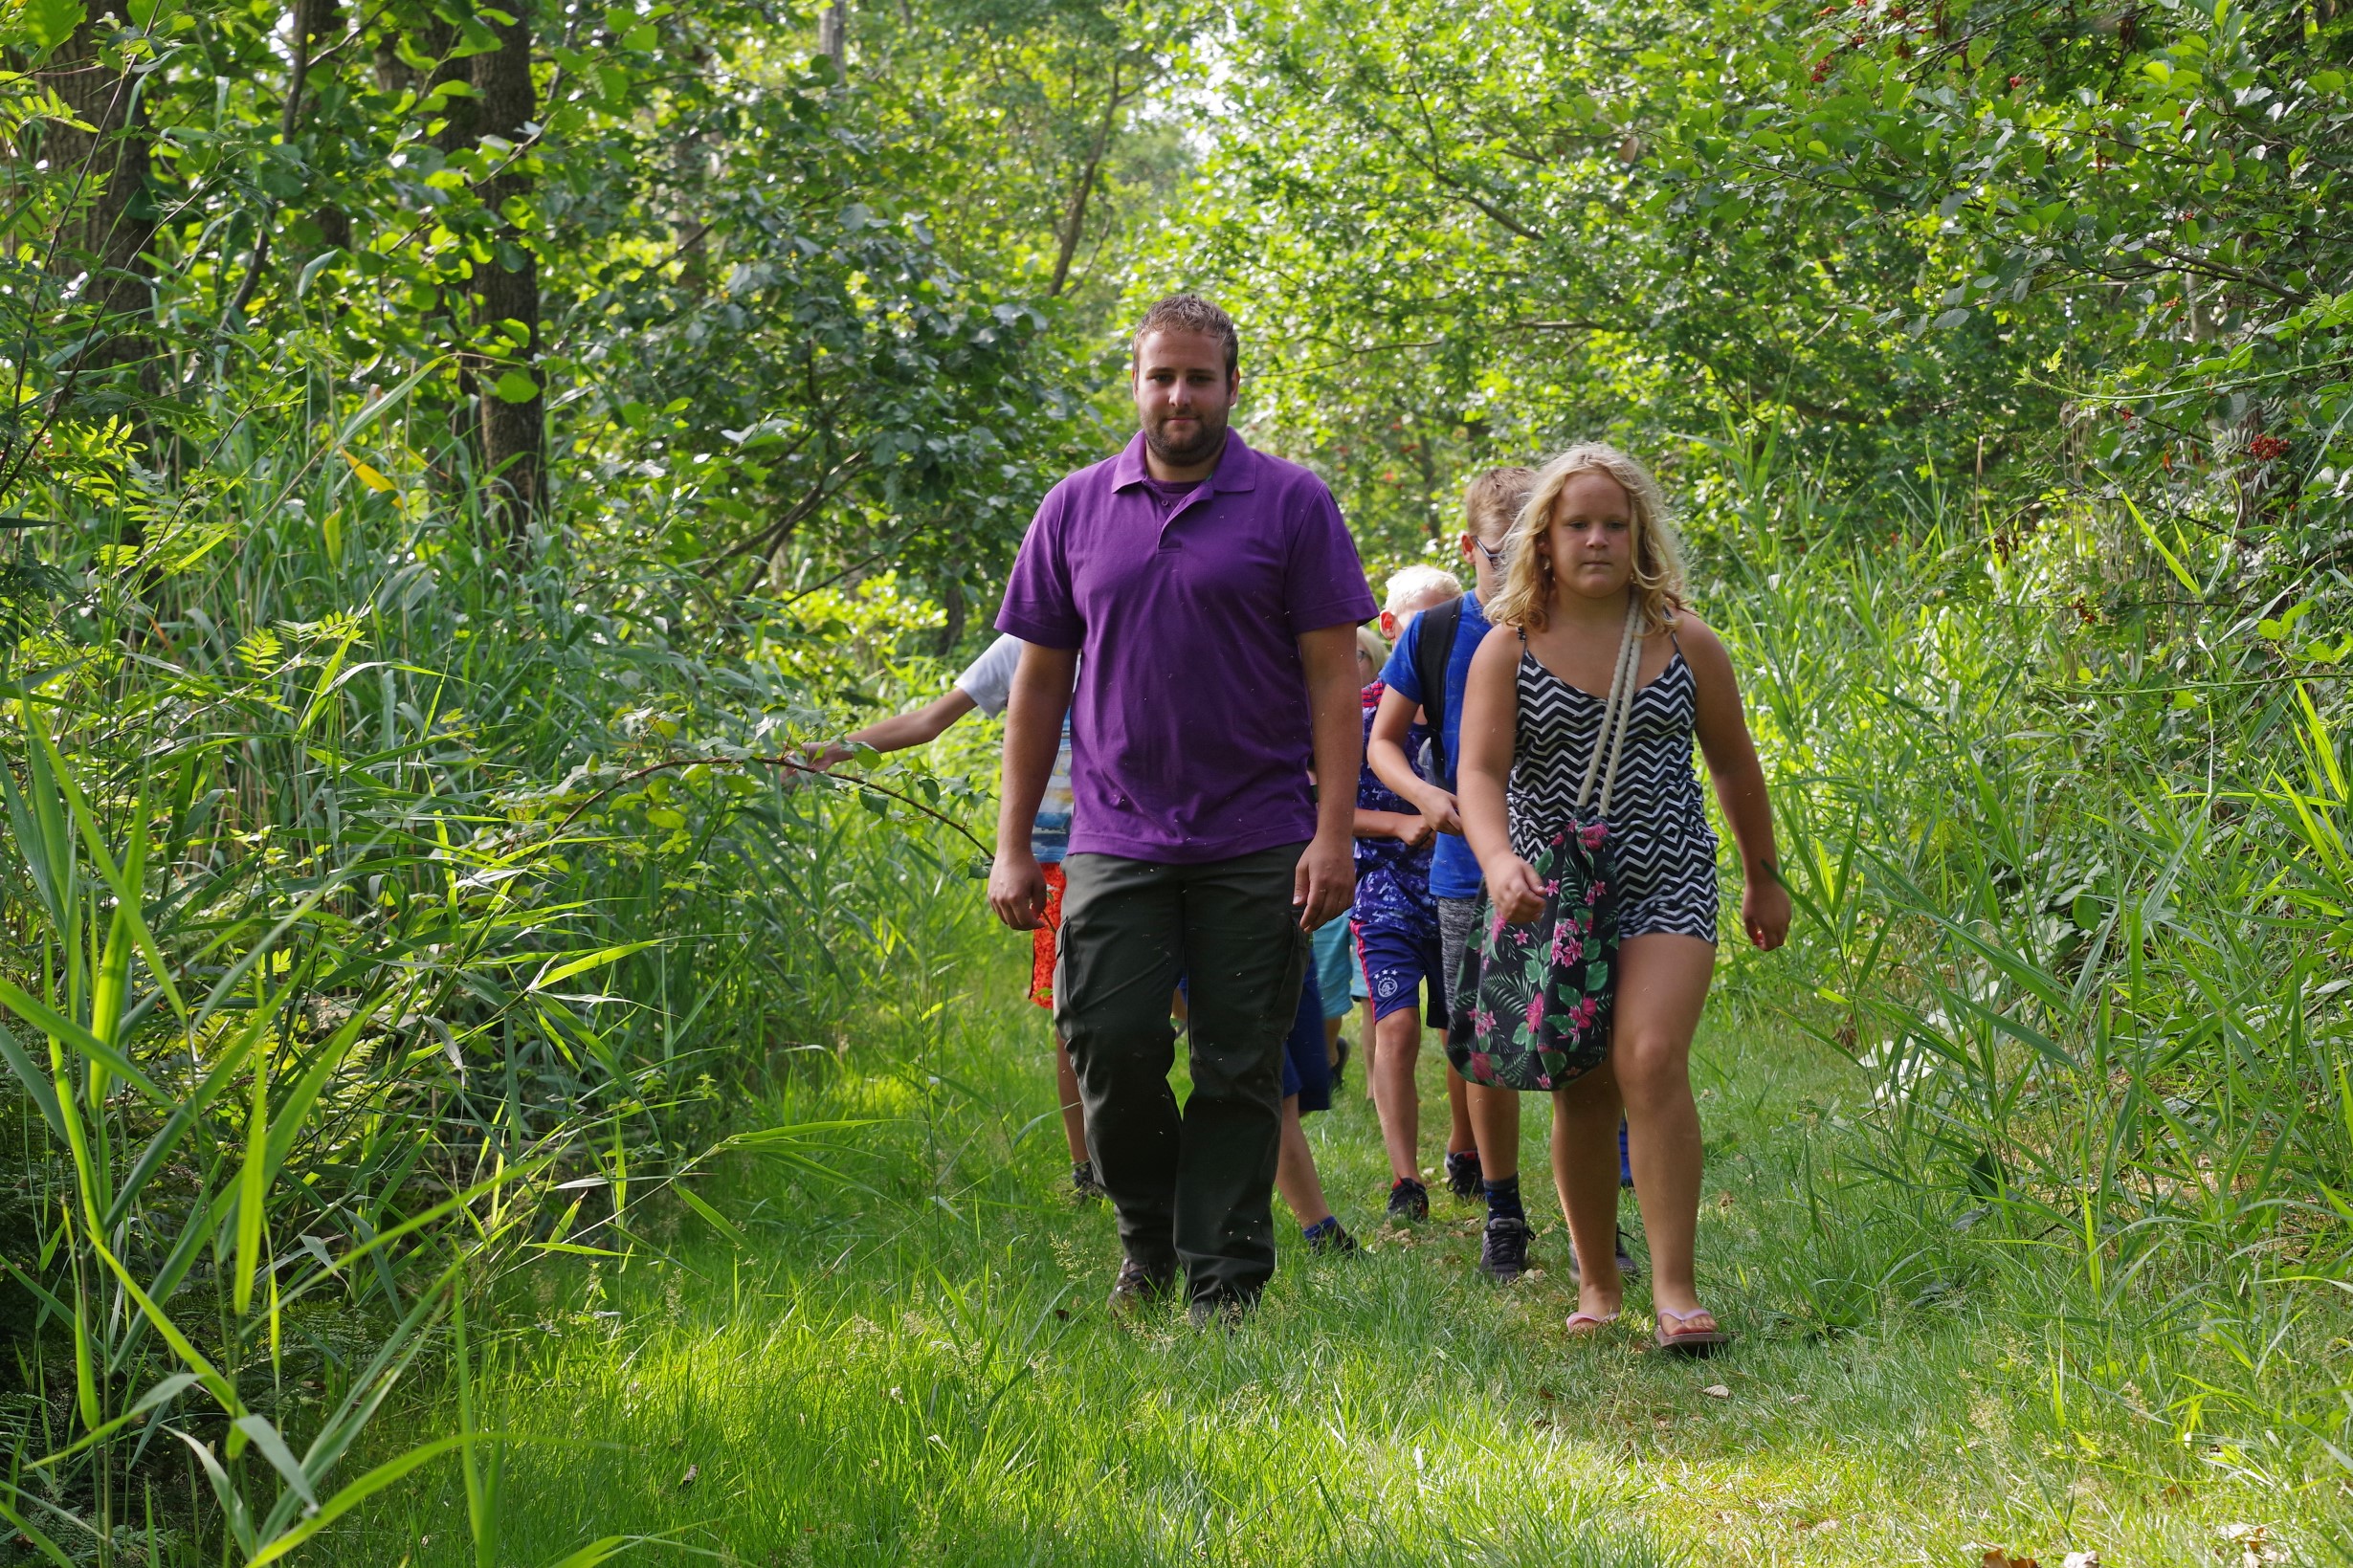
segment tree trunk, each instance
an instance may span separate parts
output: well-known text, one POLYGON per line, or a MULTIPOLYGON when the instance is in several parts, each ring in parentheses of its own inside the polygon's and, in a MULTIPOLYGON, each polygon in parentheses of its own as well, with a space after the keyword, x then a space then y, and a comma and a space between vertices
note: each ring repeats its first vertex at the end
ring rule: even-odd
POLYGON ((145 254, 156 230, 154 199, 149 188, 150 140, 137 75, 110 70, 100 57, 100 32, 119 25, 106 17, 90 17, 77 29, 37 77, 56 92, 77 120, 92 127, 88 132, 53 121, 44 122, 42 151, 53 169, 75 180, 77 201, 59 225, 50 271, 67 279, 87 275, 80 296, 104 317, 79 367, 85 371, 122 365, 144 358, 149 348, 142 324, 151 313, 150 265, 145 254))
MULTIPOLYGON (((322 47, 330 45, 334 36, 344 33, 347 25, 342 0, 294 0, 297 33, 307 59, 315 59, 322 47)), ((351 248, 351 227, 349 214, 334 204, 323 204, 312 213, 312 222, 318 230, 322 242, 329 248, 347 251, 351 248)))
MULTIPOLYGON (((536 109, 531 69, 531 6, 528 0, 506 0, 517 20, 510 28, 494 25, 500 47, 477 58, 475 81, 479 94, 482 132, 515 144, 480 192, 486 206, 500 213, 510 201, 529 201, 534 182, 521 167, 536 109)), ((482 445, 492 510, 510 538, 519 538, 544 502, 544 401, 537 391, 523 401, 510 402, 497 394, 497 375, 487 375, 479 396, 482 445)), ((478 328, 514 320, 523 327, 524 343, 510 363, 536 380, 540 338, 540 294, 530 235, 502 220, 495 234, 494 258, 477 273, 478 328)))
POLYGON ((1057 298, 1067 283, 1077 247, 1082 238, 1089 198, 1111 140, 1122 99, 1120 85, 1120 61, 1113 59, 1103 115, 1075 186, 1058 240, 1056 258, 1048 296, 1057 298))
POLYGON ((837 81, 846 81, 848 48, 848 0, 832 0, 819 18, 819 50, 832 61, 837 81))
POLYGON ((944 659, 954 653, 960 644, 968 621, 968 602, 961 582, 950 579, 943 589, 944 623, 942 629, 938 652, 944 659))

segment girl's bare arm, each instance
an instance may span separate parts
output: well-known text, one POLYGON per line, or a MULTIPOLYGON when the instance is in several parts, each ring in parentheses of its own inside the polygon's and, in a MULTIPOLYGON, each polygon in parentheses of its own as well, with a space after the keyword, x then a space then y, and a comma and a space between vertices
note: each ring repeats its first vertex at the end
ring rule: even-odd
POLYGON ((1697 736, 1719 800, 1740 853, 1744 881, 1742 916, 1751 940, 1762 949, 1775 948, 1785 939, 1790 919, 1789 898, 1782 882, 1770 806, 1765 776, 1744 714, 1731 659, 1717 634, 1696 617, 1681 611, 1676 618, 1678 640, 1695 677, 1697 736))
POLYGON ((1524 921, 1541 913, 1542 899, 1532 870, 1511 850, 1506 788, 1515 747, 1517 714, 1516 672, 1520 653, 1519 632, 1511 628, 1496 628, 1488 633, 1475 655, 1465 687, 1456 778, 1456 796, 1467 840, 1481 866, 1492 900, 1507 920, 1524 921))

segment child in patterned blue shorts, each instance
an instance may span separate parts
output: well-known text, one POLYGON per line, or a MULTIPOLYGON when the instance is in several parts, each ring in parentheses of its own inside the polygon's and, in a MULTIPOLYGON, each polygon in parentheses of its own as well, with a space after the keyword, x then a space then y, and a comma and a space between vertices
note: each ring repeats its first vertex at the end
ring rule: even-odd
MULTIPOLYGON (((1419 1103, 1415 1075, 1423 1025, 1443 1030, 1448 1017, 1436 906, 1429 891, 1434 827, 1365 766, 1361 773, 1356 818, 1357 886, 1351 919, 1374 1021, 1370 1077, 1392 1173, 1387 1217, 1392 1222, 1418 1222, 1429 1217, 1429 1199, 1419 1167, 1419 1103)), ((1479 1171, 1463 1080, 1447 1067, 1451 1124, 1447 1163, 1450 1185, 1462 1198, 1480 1192, 1479 1171)), ((1423 566, 1403 571, 1389 581, 1388 615, 1408 618, 1463 592, 1450 574, 1423 566)), ((1369 730, 1386 688, 1377 678, 1363 689, 1365 720, 1369 730)), ((1383 661, 1388 651, 1370 630, 1359 630, 1366 654, 1383 661)), ((1408 755, 1417 755, 1424 736, 1417 725, 1408 736, 1408 755)))

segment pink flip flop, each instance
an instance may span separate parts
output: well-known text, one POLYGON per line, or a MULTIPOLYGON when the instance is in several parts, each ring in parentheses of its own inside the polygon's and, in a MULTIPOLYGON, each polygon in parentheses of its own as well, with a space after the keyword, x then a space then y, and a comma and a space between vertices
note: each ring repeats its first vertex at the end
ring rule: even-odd
POLYGON ((1565 1321, 1566 1333, 1572 1337, 1586 1337, 1595 1336, 1609 1325, 1617 1321, 1620 1314, 1614 1312, 1605 1315, 1599 1315, 1581 1311, 1570 1314, 1565 1321))
POLYGON ((1655 1349, 1664 1352, 1703 1357, 1730 1343, 1732 1337, 1716 1326, 1715 1314, 1701 1307, 1689 1314, 1677 1314, 1659 1308, 1656 1313, 1655 1349), (1679 1325, 1705 1318, 1710 1326, 1704 1329, 1682 1329, 1679 1325))

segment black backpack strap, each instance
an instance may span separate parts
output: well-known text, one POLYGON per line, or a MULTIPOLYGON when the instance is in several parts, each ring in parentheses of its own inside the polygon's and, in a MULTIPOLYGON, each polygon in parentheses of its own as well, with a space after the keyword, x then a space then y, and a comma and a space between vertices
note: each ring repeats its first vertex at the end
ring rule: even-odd
POLYGON ((1447 700, 1447 675, 1453 650, 1461 627, 1464 596, 1457 596, 1427 611, 1418 618, 1414 669, 1423 696, 1422 705, 1431 732, 1431 781, 1451 788, 1453 767, 1444 746, 1445 707, 1447 700))

